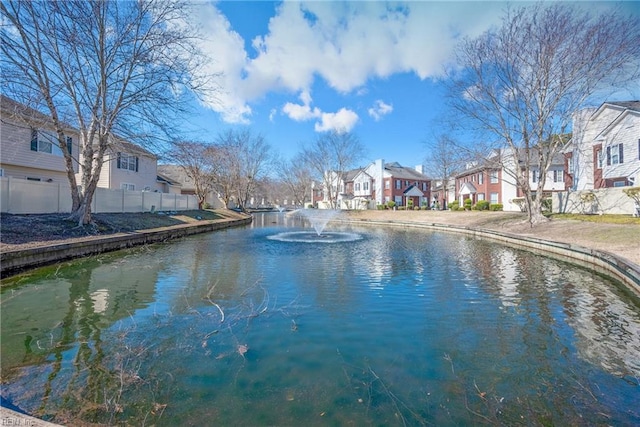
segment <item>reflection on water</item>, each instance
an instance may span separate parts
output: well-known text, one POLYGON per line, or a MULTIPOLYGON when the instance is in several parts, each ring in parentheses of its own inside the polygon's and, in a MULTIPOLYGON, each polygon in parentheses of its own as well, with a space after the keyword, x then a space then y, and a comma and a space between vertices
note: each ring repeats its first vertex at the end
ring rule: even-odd
POLYGON ((279 241, 268 238, 279 233, 305 231, 309 225, 280 213, 258 216, 251 226, 52 266, 3 282, 1 309, 2 396, 30 413, 65 424, 185 425, 209 423, 224 425, 338 425, 583 424, 640 425, 640 306, 608 280, 562 262, 468 237, 409 229, 339 229, 329 224, 327 232, 356 233, 361 240, 324 245, 279 241))

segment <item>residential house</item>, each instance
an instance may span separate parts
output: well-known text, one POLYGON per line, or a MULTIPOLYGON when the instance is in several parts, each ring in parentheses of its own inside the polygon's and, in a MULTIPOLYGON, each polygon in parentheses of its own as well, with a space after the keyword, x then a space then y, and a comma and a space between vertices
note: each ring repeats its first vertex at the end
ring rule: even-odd
POLYGON ((517 192, 515 182, 506 172, 501 161, 500 155, 497 153, 485 160, 480 162, 472 162, 466 165, 465 170, 455 176, 455 192, 460 206, 464 206, 465 200, 470 199, 473 206, 479 201, 487 200, 492 204, 503 204, 506 210, 519 210, 521 208, 511 209, 511 203, 505 203, 505 201, 517 197, 517 192))
POLYGON ((438 180, 432 180, 431 185, 431 207, 444 210, 448 209, 449 204, 457 199, 456 188, 456 181, 454 177, 449 177, 445 183, 442 179, 438 180))
MULTIPOLYGON (((40 181, 68 183, 65 161, 50 116, 28 107, 5 96, 0 97, 0 108, 2 124, 0 160, 0 176, 25 179, 32 181, 40 181)), ((117 138, 113 138, 105 158, 97 186, 102 188, 166 192, 177 192, 172 188, 177 184, 164 177, 158 176, 156 169, 157 159, 155 155, 136 145, 117 138)), ((78 158, 81 156, 79 131, 70 125, 66 125, 65 134, 66 141, 73 158, 73 168, 78 185, 81 181, 78 158)))
MULTIPOLYGON (((467 165, 466 169, 455 176, 456 192, 460 206, 463 206, 466 199, 471 199, 473 205, 482 200, 488 200, 490 204, 502 204, 505 211, 521 211, 524 205, 520 201, 524 194, 522 190, 516 183, 516 173, 523 174, 525 170, 524 161, 520 155, 517 166, 513 158, 508 152, 496 152, 482 162, 474 162, 467 165)), ((545 186, 542 192, 547 195, 553 192, 564 191, 566 186, 565 182, 564 159, 562 155, 558 154, 553 159, 545 177, 545 186)), ((539 192, 540 170, 536 163, 530 163, 529 168, 529 187, 535 193, 539 192)), ((531 160, 537 157, 534 151, 531 155, 531 160)))
POLYGON ((360 168, 345 172, 342 176, 343 183, 340 187, 340 191, 338 195, 338 205, 344 209, 367 209, 371 200, 372 186, 374 181, 373 177, 366 172, 364 168, 360 168))
MULTIPOLYGON (((36 181, 68 183, 67 169, 62 151, 50 117, 0 94, 0 116, 1 122, 0 143, 0 176, 36 181)), ((79 152, 79 138, 77 130, 67 124, 64 134, 65 141, 72 156, 76 160, 79 152)), ((78 172, 78 162, 74 161, 72 166, 74 172, 78 172)))
MULTIPOLYGON (((183 167, 178 165, 166 164, 157 166, 159 176, 169 180, 173 183, 173 187, 172 191, 187 195, 195 195, 195 184, 192 178, 188 176, 183 167)), ((205 196, 205 203, 206 203, 215 208, 221 208, 225 207, 223 202, 221 201, 216 192, 212 191, 205 196)))
POLYGON ((430 198, 430 192, 431 180, 423 173, 421 165, 414 168, 405 167, 396 162, 385 163, 383 159, 378 159, 367 166, 345 172, 336 181, 334 188, 338 189, 338 207, 344 209, 367 209, 393 201, 399 206, 405 206, 409 204, 416 206, 428 205, 430 198))
MULTIPOLYGON (((104 156, 104 160, 97 186, 103 188, 118 189, 122 189, 130 191, 152 191, 161 192, 162 188, 167 188, 166 182, 159 182, 157 172, 157 158, 154 154, 139 146, 123 140, 119 138, 112 138, 109 144, 107 151, 104 156)), ((78 182, 80 182, 80 177, 78 176, 78 182)))
POLYGON ((623 102, 606 102, 596 108, 586 108, 575 113, 573 119, 573 136, 565 151, 568 186, 571 190, 589 190, 602 188, 635 185, 640 184, 640 101, 625 101, 623 102))
POLYGON ((413 206, 428 206, 431 198, 431 180, 425 175, 421 165, 411 168, 402 166, 396 162, 384 164, 383 184, 382 193, 383 197, 382 204, 393 201, 399 206, 407 206, 410 200, 413 206))

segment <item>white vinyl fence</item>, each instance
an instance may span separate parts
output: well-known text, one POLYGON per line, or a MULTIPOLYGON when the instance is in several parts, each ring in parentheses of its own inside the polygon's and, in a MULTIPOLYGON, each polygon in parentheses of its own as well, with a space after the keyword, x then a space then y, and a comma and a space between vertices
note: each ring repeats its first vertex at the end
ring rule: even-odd
POLYGON ((636 209, 640 209, 640 206, 636 206, 633 199, 626 195, 623 190, 631 187, 616 187, 612 188, 605 188, 593 190, 556 192, 553 193, 552 210, 556 213, 593 214, 608 214, 637 215, 636 209))
MULTIPOLYGON (((31 181, 3 176, 0 180, 0 212, 16 214, 63 213, 71 213, 71 196, 70 189, 67 183, 55 183, 31 181)), ((102 188, 96 188, 92 203, 92 213, 112 213, 189 210, 198 209, 197 196, 164 193, 121 190, 114 190, 102 188)))

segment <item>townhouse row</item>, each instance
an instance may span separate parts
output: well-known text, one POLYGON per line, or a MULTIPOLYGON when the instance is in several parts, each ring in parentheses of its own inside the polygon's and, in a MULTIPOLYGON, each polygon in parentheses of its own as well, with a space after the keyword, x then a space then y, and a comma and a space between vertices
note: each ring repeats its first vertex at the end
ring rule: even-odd
MULTIPOLYGON (((462 205, 466 199, 471 199, 473 204, 483 200, 502 205, 505 211, 520 211, 522 193, 515 182, 515 175, 524 169, 522 163, 497 154, 481 163, 470 163, 465 170, 445 182, 428 177, 421 166, 406 167, 394 162, 387 163, 381 158, 364 167, 333 175, 331 191, 319 185, 312 189, 312 202, 319 207, 328 207, 328 194, 337 194, 337 207, 343 209, 372 209, 392 201, 399 206, 425 206, 444 209, 456 199, 462 205)), ((606 102, 596 108, 585 108, 574 115, 572 136, 561 153, 555 156, 546 177, 545 188, 537 189, 541 173, 534 165, 530 165, 529 184, 532 189, 547 195, 554 192, 590 190, 609 187, 640 185, 640 101, 606 102)), ((51 127, 51 118, 0 94, 0 111, 1 125, 0 176, 29 180, 67 183, 68 179, 63 156, 51 127)), ((193 185, 180 167, 173 165, 158 165, 158 158, 152 153, 139 146, 120 140, 114 140, 105 156, 98 186, 104 188, 180 194, 194 194, 193 185)), ((66 142, 74 160, 73 169, 79 181, 78 167, 81 156, 78 131, 69 126, 65 131, 66 142)), ((211 195, 211 203, 218 199, 211 195)))
MULTIPOLYGON (((400 206, 426 206, 443 209, 456 199, 462 207, 466 199, 471 199, 473 205, 484 199, 493 204, 502 204, 505 211, 522 211, 523 192, 516 183, 516 174, 522 175, 525 169, 522 157, 516 158, 496 152, 483 162, 472 162, 461 172, 446 181, 430 178, 423 173, 422 166, 411 168, 379 159, 365 167, 349 171, 333 179, 333 194, 338 194, 338 207, 345 209, 370 209, 390 201, 400 206)), ((562 150, 553 157, 550 168, 546 172, 544 189, 538 188, 541 176, 540 168, 534 164, 529 165, 528 185, 536 193, 541 192, 545 198, 559 192, 591 190, 612 187, 640 185, 640 101, 606 102, 596 108, 586 108, 573 115, 573 132, 562 150)), ((326 207, 328 190, 320 186, 314 190, 314 204, 326 207)))
MULTIPOLYGON (((34 181, 68 184, 68 178, 64 158, 54 131, 50 117, 0 94, 0 118, 1 122, 0 143, 0 176, 34 181)), ((175 194, 195 194, 195 189, 190 179, 177 165, 158 165, 158 157, 142 147, 117 138, 113 138, 105 155, 98 183, 98 188, 119 189, 133 191, 144 191, 175 194)), ((78 183, 80 183, 79 165, 82 161, 78 130, 69 125, 64 131, 65 141, 73 160, 72 166, 78 183)))

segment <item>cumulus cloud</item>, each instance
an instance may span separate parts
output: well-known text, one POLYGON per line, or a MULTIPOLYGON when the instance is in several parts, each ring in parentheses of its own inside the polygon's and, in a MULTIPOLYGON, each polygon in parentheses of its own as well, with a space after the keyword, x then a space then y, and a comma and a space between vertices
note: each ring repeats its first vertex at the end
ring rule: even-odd
POLYGON ((300 96, 300 98, 303 104, 286 103, 282 109, 283 113, 293 120, 298 121, 306 121, 311 119, 320 117, 322 113, 318 108, 311 108, 310 104, 312 100, 310 95, 307 91, 303 91, 300 96))
MULTIPOLYGON (((312 2, 282 2, 269 22, 267 32, 254 38, 251 42, 253 50, 250 56, 245 50, 244 40, 234 31, 226 17, 217 10, 215 3, 203 3, 198 17, 207 35, 203 48, 211 58, 210 71, 220 73, 216 82, 220 89, 216 97, 206 101, 210 108, 221 113, 226 122, 247 122, 251 114, 250 103, 273 91, 300 92, 308 94, 316 78, 322 78, 328 86, 339 92, 366 91, 365 87, 372 79, 388 77, 396 73, 412 73, 423 79, 440 76, 443 64, 450 59, 450 54, 458 38, 466 35, 475 36, 499 19, 501 3, 419 2, 398 3, 374 2, 312 2)), ((315 116, 319 111, 305 108, 311 104, 303 99, 301 104, 290 104, 289 117, 315 116)))
POLYGON ((212 86, 213 90, 206 94, 203 101, 207 107, 221 114, 223 120, 230 123, 248 124, 252 110, 248 104, 249 98, 243 89, 242 76, 247 60, 243 39, 232 28, 226 17, 213 7, 201 7, 199 17, 202 23, 203 31, 207 36, 200 46, 205 55, 210 59, 204 71, 208 75, 213 76, 212 86))
POLYGON ((375 122, 381 120, 383 116, 388 114, 393 111, 393 106, 385 103, 381 100, 377 100, 374 104, 374 106, 368 109, 369 115, 374 118, 375 122))
POLYGON ((309 91, 302 91, 299 97, 303 104, 287 103, 282 107, 282 112, 294 121, 306 121, 316 119, 321 119, 314 126, 316 132, 332 131, 343 132, 350 132, 358 121, 358 116, 354 111, 344 108, 335 113, 329 113, 323 112, 317 107, 311 107, 312 99, 309 91))
POLYGON ((335 113, 322 113, 321 118, 321 122, 315 124, 314 128, 316 132, 334 131, 341 133, 350 132, 358 121, 358 116, 354 111, 344 108, 335 113))

